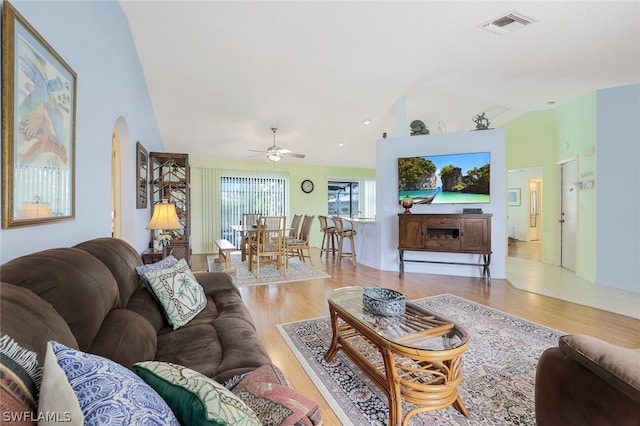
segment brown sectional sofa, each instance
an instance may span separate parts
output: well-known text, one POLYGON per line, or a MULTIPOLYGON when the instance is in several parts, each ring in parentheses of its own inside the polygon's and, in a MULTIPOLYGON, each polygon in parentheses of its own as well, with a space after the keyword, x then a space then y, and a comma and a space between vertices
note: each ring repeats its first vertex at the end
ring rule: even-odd
POLYGON ((195 277, 202 286, 207 298, 206 308, 187 324, 175 330, 166 322, 163 312, 151 293, 141 281, 135 268, 142 265, 140 256, 134 248, 122 240, 114 238, 98 238, 81 243, 71 248, 50 249, 11 260, 1 266, 1 288, 0 325, 2 334, 10 336, 23 348, 36 352, 41 366, 44 359, 47 341, 55 340, 66 346, 106 357, 132 369, 135 362, 147 360, 165 361, 181 365, 197 371, 221 383, 257 369, 272 362, 257 334, 250 314, 230 276, 224 273, 196 272, 195 277))
POLYGON ((536 372, 535 401, 536 422, 538 426, 609 426, 640 426, 640 349, 629 349, 617 346, 590 336, 580 335, 568 335, 560 338, 559 345, 546 350, 539 359, 536 372))

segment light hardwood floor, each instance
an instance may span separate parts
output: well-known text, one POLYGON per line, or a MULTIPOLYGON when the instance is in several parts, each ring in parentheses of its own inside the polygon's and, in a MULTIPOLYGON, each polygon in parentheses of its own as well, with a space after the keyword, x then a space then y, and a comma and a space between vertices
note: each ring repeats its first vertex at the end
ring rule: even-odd
POLYGON ((320 260, 319 253, 314 251, 312 260, 313 264, 328 273, 332 278, 282 284, 245 287, 240 289, 244 300, 251 312, 258 332, 274 363, 278 365, 291 381, 295 388, 320 403, 325 425, 341 425, 338 419, 318 391, 285 342, 276 328, 277 324, 286 323, 328 315, 326 296, 332 289, 353 285, 365 286, 374 284, 395 289, 405 294, 408 299, 413 299, 448 293, 488 306, 569 334, 588 334, 625 347, 640 348, 640 320, 626 316, 564 301, 517 289, 504 280, 493 279, 489 288, 482 279, 410 273, 405 273, 401 280, 396 272, 381 271, 361 265, 354 266, 350 260, 336 261, 331 258, 320 260))

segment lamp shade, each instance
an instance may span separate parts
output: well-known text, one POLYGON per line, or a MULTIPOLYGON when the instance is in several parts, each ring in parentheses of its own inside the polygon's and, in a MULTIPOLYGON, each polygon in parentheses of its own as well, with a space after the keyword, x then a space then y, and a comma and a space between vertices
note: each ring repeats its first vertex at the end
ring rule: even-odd
POLYGON ((167 200, 163 199, 161 203, 155 204, 152 217, 149 223, 147 224, 146 229, 155 230, 174 230, 183 228, 179 221, 174 204, 169 204, 167 200))
POLYGON ((52 217, 51 207, 49 203, 42 203, 35 201, 37 202, 25 202, 21 203, 20 208, 17 219, 23 220, 24 219, 32 219, 52 217))

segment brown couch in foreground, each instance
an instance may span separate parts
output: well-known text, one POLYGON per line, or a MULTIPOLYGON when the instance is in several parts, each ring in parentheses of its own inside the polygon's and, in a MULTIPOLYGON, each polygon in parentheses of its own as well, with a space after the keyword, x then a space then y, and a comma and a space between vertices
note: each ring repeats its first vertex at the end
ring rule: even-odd
POLYGON ((539 360, 536 373, 535 402, 536 421, 539 426, 559 425, 566 426, 609 426, 640 426, 640 350, 623 348, 592 337, 581 335, 568 335, 560 338, 558 347, 547 349, 539 360))
MULTIPOLYGON (((134 248, 122 240, 114 238, 98 238, 81 243, 71 248, 51 249, 27 255, 1 265, 0 312, 1 335, 10 337, 23 348, 36 353, 39 365, 43 366, 48 340, 54 340, 70 348, 108 358, 130 369, 139 361, 154 360, 178 364, 201 373, 222 383, 249 373, 272 362, 258 336, 250 314, 230 276, 224 273, 197 272, 193 274, 203 288, 206 299, 205 309, 186 324, 175 330, 169 325, 159 304, 137 274, 136 267, 142 265, 140 256, 134 248)), ((317 423, 320 418, 315 418, 303 424, 317 423)), ((1 363, 9 362, 5 355, 1 363)))

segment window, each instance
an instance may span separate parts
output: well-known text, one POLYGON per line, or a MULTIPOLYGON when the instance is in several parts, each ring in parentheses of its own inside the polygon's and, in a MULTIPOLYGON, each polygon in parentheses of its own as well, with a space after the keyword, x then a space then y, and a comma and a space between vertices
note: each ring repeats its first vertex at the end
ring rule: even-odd
POLYGON ((354 217, 360 214, 359 207, 359 182, 341 181, 328 181, 328 215, 331 216, 354 217))
POLYGON ((240 237, 230 227, 241 224, 243 213, 257 213, 265 215, 286 215, 287 209, 286 196, 287 180, 282 177, 261 177, 239 176, 220 176, 221 212, 221 235, 239 248, 240 241, 235 241, 240 237))

